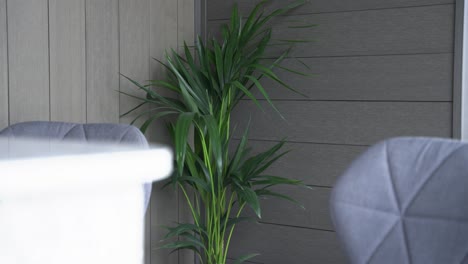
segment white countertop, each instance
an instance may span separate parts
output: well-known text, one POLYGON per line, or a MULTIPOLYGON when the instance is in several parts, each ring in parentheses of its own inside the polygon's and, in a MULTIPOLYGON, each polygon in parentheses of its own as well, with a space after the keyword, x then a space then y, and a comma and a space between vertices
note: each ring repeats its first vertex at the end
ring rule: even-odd
POLYGON ((171 173, 173 161, 172 153, 167 147, 154 146, 149 149, 138 149, 126 146, 28 140, 0 139, 0 264, 102 264, 106 263, 119 264, 143 264, 144 196, 142 184, 166 178, 171 173))
POLYGON ((135 182, 144 183, 161 180, 169 176, 173 166, 172 151, 167 147, 155 145, 148 149, 137 148, 124 145, 94 144, 87 144, 72 142, 43 141, 19 139, 0 139, 0 196, 16 193, 30 193, 34 191, 51 191, 55 189, 71 189, 86 185, 106 185, 127 182, 135 182))

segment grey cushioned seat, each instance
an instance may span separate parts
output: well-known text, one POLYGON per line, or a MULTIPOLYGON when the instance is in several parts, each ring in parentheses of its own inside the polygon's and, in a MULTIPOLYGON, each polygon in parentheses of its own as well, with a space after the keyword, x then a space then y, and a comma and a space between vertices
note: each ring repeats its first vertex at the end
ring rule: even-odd
MULTIPOLYGON (((60 122, 50 122, 37 121, 33 122, 27 122, 14 124, 0 131, 0 136, 17 138, 18 137, 39 138, 57 140, 68 140, 88 142, 101 142, 127 144, 133 145, 137 147, 148 148, 148 144, 146 139, 140 130, 133 126, 121 124, 80 124, 60 122)), ((147 207, 151 191, 151 184, 145 184, 144 188, 145 194, 145 208, 147 207)))
POLYGON ((331 213, 338 237, 351 263, 376 263, 451 264, 468 263, 468 144, 457 141, 432 138, 395 138, 376 144, 355 160, 344 174, 340 177, 332 191, 331 201, 331 213))

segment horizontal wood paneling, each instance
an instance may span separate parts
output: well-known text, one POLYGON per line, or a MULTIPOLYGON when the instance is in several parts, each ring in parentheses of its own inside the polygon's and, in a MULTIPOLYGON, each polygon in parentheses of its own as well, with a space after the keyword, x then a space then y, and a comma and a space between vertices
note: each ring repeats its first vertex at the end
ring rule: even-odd
POLYGON ((451 103, 419 103, 397 102, 315 102, 293 101, 277 101, 275 104, 286 120, 283 120, 272 110, 265 101, 261 102, 266 112, 259 111, 254 104, 248 101, 244 101, 239 104, 233 117, 239 124, 236 137, 244 130, 250 116, 252 126, 250 130, 250 137, 254 139, 280 140, 286 136, 290 141, 369 145, 388 137, 403 136, 428 136, 451 137, 451 115, 452 108, 451 103))
MULTIPOLYGON (((332 187, 336 179, 357 156, 368 148, 364 146, 332 145, 324 144, 296 143, 291 142, 287 142, 282 149, 291 151, 274 163, 265 173, 272 175, 276 175, 293 179, 301 180, 307 185, 325 186, 332 187)), ((249 145, 252 149, 252 154, 257 153, 268 149, 278 142, 260 141, 250 140, 249 145)), ((235 145, 239 140, 234 140, 235 145)))
MULTIPOLYGON (((255 263, 346 263, 332 231, 319 231, 333 229, 329 216, 328 201, 332 185, 354 158, 365 150, 367 146, 385 138, 397 136, 451 136, 452 105, 454 0, 359 0, 353 1, 331 0, 316 0, 272 22, 274 39, 305 39, 311 42, 296 45, 290 57, 298 57, 311 68, 307 70, 296 59, 288 59, 283 64, 316 75, 308 79, 277 69, 278 74, 289 84, 308 96, 303 97, 266 80, 263 83, 286 120, 282 120, 269 106, 259 93, 255 92, 265 110, 265 114, 247 100, 240 103, 232 118, 233 122, 239 124, 235 134, 238 139, 251 115, 250 144, 257 153, 287 136, 286 148, 294 149, 271 167, 267 173, 304 180, 308 184, 328 187, 316 187, 312 190, 289 187, 279 187, 282 192, 292 196, 305 205, 305 211, 290 203, 271 198, 262 201, 263 224, 258 225, 248 224, 239 226, 231 248, 231 257, 253 252, 263 253, 251 261, 255 263), (317 24, 317 27, 302 29, 287 26, 317 24)), ((246 14, 259 0, 231 0, 223 1, 207 0, 208 35, 219 36, 220 25, 229 17, 233 3, 237 2, 242 14, 246 14)), ((268 5, 268 10, 286 5, 286 1, 272 0, 268 5)), ((273 46, 267 57, 272 57, 281 50, 273 46)))
MULTIPOLYGON (((273 81, 264 81, 265 87, 269 92, 271 98, 275 99, 310 100, 371 100, 436 101, 452 101, 452 75, 453 53, 434 54, 387 56, 343 57, 311 58, 301 59, 310 69, 305 68, 297 59, 286 59, 282 65, 302 72, 314 74, 314 76, 306 77, 291 73, 280 69, 276 71, 278 75, 295 89, 307 96, 307 97, 287 90, 273 81)), ((261 94, 257 92, 257 98, 263 98, 261 94)))
POLYGON ((51 116, 51 121, 59 121, 76 122, 81 123, 86 122, 86 71, 85 10, 85 0, 49 0, 49 18, 50 24, 49 28, 50 50, 50 94, 51 116))
POLYGON ((9 68, 9 83, 10 123, 13 124, 18 122, 38 120, 49 121, 49 46, 48 23, 48 0, 16 0, 14 1, 8 1, 8 36, 9 68))
MULTIPOLYGON (((289 17, 280 18, 273 22, 273 39, 304 40, 310 40, 311 42, 297 44, 295 49, 291 52, 291 56, 299 57, 369 55, 429 53, 453 52, 453 23, 454 5, 450 4, 413 8, 403 8, 352 12, 334 13, 294 16, 294 24, 288 23, 289 17), (290 25, 304 25, 317 24, 320 26, 309 28, 290 28, 290 25)), ((208 35, 219 36, 219 26, 226 21, 213 21, 208 23, 208 35)), ((272 54, 279 54, 278 45, 271 47, 272 54)))
MULTIPOLYGON (((328 202, 330 196, 331 188, 315 187, 308 189, 304 187, 292 186, 282 186, 275 188, 275 191, 289 196, 297 201, 303 208, 296 204, 288 201, 272 197, 269 197, 261 200, 262 217, 259 221, 263 223, 287 225, 325 230, 332 230, 334 229, 330 218, 328 202)), ((254 217, 256 215, 248 208, 243 214, 250 217, 254 217)))
MULTIPOLYGON (((227 259, 226 262, 226 264, 234 264, 235 262, 235 260, 233 259, 227 259)), ((246 261, 242 263, 250 264, 248 263, 253 264, 264 264, 260 262, 254 262, 246 261)))
MULTIPOLYGON (((454 3, 454 0, 356 0, 352 1, 334 0, 316 0, 312 1, 308 1, 308 3, 292 11, 287 15, 317 13, 326 12, 338 12, 358 10, 388 8, 403 7, 427 5, 454 3)), ((220 19, 225 19, 230 17, 234 3, 237 3, 239 10, 241 14, 247 15, 249 12, 261 0, 227 0, 223 1, 215 0, 208 0, 207 20, 220 19)), ((272 0, 266 6, 266 12, 271 11, 278 8, 282 8, 294 1, 272 0)))
POLYGON ((0 130, 7 126, 9 121, 8 112, 8 57, 7 27, 6 4, 6 0, 0 0, 0 130))
POLYGON ((264 224, 245 223, 239 225, 233 237, 231 250, 229 255, 234 258, 249 253, 260 253, 261 255, 251 259, 254 262, 273 264, 298 263, 316 263, 339 264, 346 263, 338 244, 334 232, 281 226, 264 224))

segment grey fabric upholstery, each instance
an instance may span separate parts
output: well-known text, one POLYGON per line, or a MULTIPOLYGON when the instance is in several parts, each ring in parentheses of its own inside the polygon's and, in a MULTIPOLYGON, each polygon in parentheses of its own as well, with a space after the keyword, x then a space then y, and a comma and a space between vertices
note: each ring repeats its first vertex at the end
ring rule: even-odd
MULTIPOLYGON (((65 140, 91 142, 113 143, 126 144, 138 147, 148 148, 148 142, 140 130, 133 126, 121 124, 80 124, 60 122, 50 122, 37 121, 33 122, 27 122, 14 124, 0 131, 0 136, 16 138, 21 137, 46 139, 55 140, 65 140)), ((145 202, 145 209, 148 205, 151 192, 151 184, 144 184, 145 202)))
POLYGON ((376 144, 355 160, 347 170, 338 180, 332 192, 330 204, 332 218, 339 239, 351 263, 379 263, 448 264, 468 263, 468 144, 457 141, 432 138, 395 138, 376 144))

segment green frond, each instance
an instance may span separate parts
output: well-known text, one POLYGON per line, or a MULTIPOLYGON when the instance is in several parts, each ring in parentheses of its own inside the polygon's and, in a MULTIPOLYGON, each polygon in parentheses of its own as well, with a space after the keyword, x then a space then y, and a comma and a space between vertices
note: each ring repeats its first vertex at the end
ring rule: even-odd
MULTIPOLYGON (((132 124, 142 119, 141 131, 148 133, 152 124, 161 118, 167 121, 167 127, 173 143, 175 156, 175 171, 166 185, 176 187, 185 198, 194 223, 180 223, 173 227, 169 227, 165 240, 172 241, 161 247, 176 250, 192 250, 198 255, 202 264, 225 264, 233 231, 238 223, 253 219, 241 216, 245 208, 251 208, 257 217, 261 217, 260 198, 270 196, 295 202, 292 198, 272 190, 281 185, 305 186, 301 181, 265 174, 268 168, 289 151, 282 151, 284 140, 259 153, 252 155, 248 142, 248 129, 240 136, 237 146, 233 143, 235 125, 231 119, 232 114, 241 99, 250 100, 262 111, 264 107, 254 95, 259 94, 269 103, 265 107, 271 107, 281 116, 269 94, 271 88, 266 86, 265 79, 277 83, 281 87, 297 92, 276 74, 276 68, 303 77, 309 76, 306 72, 281 65, 289 55, 295 44, 302 43, 304 39, 287 40, 281 39, 276 41, 275 51, 281 50, 276 56, 270 52, 273 40, 272 26, 278 21, 274 18, 302 5, 306 2, 301 0, 269 12, 265 11, 266 1, 261 1, 243 18, 236 5, 232 10, 230 21, 220 27, 221 35, 218 39, 210 37, 206 44, 199 35, 192 48, 185 42, 180 52, 173 49, 166 52, 162 60, 155 59, 162 67, 165 72, 165 77, 159 80, 150 80, 142 84, 122 74, 144 96, 120 90, 121 94, 137 99, 139 103, 121 115, 126 116, 134 113, 132 124)), ((241 263, 254 257, 258 254, 248 254, 237 259, 234 263, 241 263)), ((312 26, 295 23, 291 26, 297 30, 306 29, 312 26)), ((309 70, 308 65, 302 65, 309 70)))

